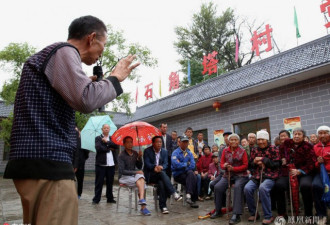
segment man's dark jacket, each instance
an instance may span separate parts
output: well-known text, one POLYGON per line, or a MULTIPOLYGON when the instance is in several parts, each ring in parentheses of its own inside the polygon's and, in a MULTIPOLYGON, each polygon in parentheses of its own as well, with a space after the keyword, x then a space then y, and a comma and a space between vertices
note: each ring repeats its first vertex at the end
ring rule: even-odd
MULTIPOLYGON (((154 172, 154 168, 156 167, 156 157, 155 152, 153 148, 153 146, 151 146, 144 150, 144 156, 143 154, 144 162, 144 175, 146 179, 147 183, 149 183, 150 175, 150 174, 154 172)), ((166 171, 168 164, 168 151, 162 148, 160 153, 159 166, 162 166, 164 172, 166 171)))
POLYGON ((171 135, 167 134, 166 135, 166 143, 164 143, 163 135, 162 137, 161 135, 162 139, 161 137, 162 141, 162 148, 164 148, 164 150, 166 145, 166 150, 168 151, 168 154, 170 157, 173 150, 172 143, 172 139, 171 135))
POLYGON ((109 137, 110 140, 105 143, 102 140, 103 136, 104 138, 103 134, 99 136, 98 135, 95 139, 95 143, 96 155, 95 165, 103 166, 107 164, 107 153, 111 151, 112 151, 113 155, 113 159, 116 166, 117 163, 117 153, 118 145, 114 144, 111 140, 111 137, 109 137))

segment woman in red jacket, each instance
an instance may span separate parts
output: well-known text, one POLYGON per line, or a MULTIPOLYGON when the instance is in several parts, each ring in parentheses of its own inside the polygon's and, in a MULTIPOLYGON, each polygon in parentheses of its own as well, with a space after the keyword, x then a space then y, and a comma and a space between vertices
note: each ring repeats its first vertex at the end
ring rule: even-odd
POLYGON ((199 195, 200 193, 200 199, 202 199, 205 195, 206 199, 210 199, 210 197, 208 194, 208 189, 210 181, 209 177, 208 176, 209 165, 212 163, 212 154, 209 146, 205 145, 204 145, 202 150, 204 154, 198 159, 197 166, 198 173, 200 174, 201 178, 201 189, 199 195))
MULTIPOLYGON (((315 164, 316 168, 319 168, 320 164, 324 164, 326 170, 330 175, 330 128, 327 126, 321 126, 317 129, 317 133, 320 141, 315 145, 314 146, 314 150, 317 158, 317 162, 315 164)), ((316 214, 319 218, 319 224, 326 224, 326 220, 327 210, 326 205, 321 200, 324 190, 320 175, 321 174, 317 174, 314 178, 312 185, 313 187, 313 196, 315 204, 316 214)))
POLYGON ((244 186, 248 181, 248 176, 247 172, 248 166, 248 159, 246 151, 242 148, 239 144, 240 137, 234 133, 228 136, 229 143, 229 147, 224 149, 221 158, 221 169, 226 171, 221 179, 215 186, 214 190, 216 206, 216 212, 210 216, 213 219, 221 216, 221 210, 223 194, 224 194, 228 187, 228 181, 231 184, 235 184, 234 188, 233 207, 233 215, 228 224, 236 224, 241 221, 240 216, 243 212, 242 208, 243 190, 244 186), (230 179, 228 178, 230 174, 230 179))

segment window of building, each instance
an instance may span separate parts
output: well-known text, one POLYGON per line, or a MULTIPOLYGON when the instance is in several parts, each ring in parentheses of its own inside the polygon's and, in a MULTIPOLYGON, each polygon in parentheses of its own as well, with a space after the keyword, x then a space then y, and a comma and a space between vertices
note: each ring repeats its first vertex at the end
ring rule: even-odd
POLYGON ((193 131, 193 137, 196 141, 198 133, 203 133, 203 140, 207 142, 208 142, 208 134, 207 129, 202 129, 204 130, 199 130, 193 131))
POLYGON ((261 119, 250 121, 239 123, 233 124, 234 130, 235 133, 239 135, 241 139, 243 138, 247 138, 248 134, 251 133, 255 133, 255 135, 257 131, 264 129, 266 129, 269 134, 270 134, 270 131, 269 118, 265 118, 261 119))

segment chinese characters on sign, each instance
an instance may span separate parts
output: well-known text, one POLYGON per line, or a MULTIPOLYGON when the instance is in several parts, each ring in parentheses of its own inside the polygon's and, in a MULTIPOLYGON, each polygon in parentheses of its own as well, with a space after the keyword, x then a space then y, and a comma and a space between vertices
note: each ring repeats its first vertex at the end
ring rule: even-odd
POLYGON ((170 84, 169 85, 169 91, 174 90, 179 88, 179 75, 175 72, 171 72, 170 76, 169 77, 170 84))
POLYGON ((153 94, 152 87, 153 83, 151 83, 145 86, 146 90, 144 95, 145 95, 147 101, 150 97, 152 100, 152 92, 153 94))
POLYGON ((272 48, 271 36, 272 28, 269 27, 269 24, 266 25, 266 30, 263 32, 259 34, 257 34, 257 31, 254 31, 253 36, 251 39, 252 43, 252 52, 255 51, 257 56, 261 55, 260 54, 259 50, 259 46, 263 44, 267 44, 267 48, 264 50, 267 52, 271 50, 272 48))
POLYGON ((218 53, 219 52, 214 51, 213 52, 209 54, 203 58, 203 62, 202 64, 204 69, 202 73, 204 76, 207 72, 209 74, 207 75, 212 75, 213 73, 217 73, 217 67, 218 59, 215 59, 215 58, 218 53))
MULTIPOLYGON (((329 11, 330 7, 330 0, 328 0, 326 1, 320 5, 320 8, 322 13, 326 13, 327 11, 329 17, 330 15, 330 9, 329 11)), ((330 26, 330 22, 327 22, 325 25, 326 28, 329 28, 330 26)))

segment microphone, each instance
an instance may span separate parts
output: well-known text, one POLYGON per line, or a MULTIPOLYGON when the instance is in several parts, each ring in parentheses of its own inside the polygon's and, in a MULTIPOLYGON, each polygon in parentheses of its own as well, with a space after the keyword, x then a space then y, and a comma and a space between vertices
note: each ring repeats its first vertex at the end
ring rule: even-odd
MULTIPOLYGON (((96 81, 98 82, 102 80, 103 78, 103 68, 102 70, 101 62, 98 62, 96 66, 93 67, 93 75, 96 75, 97 76, 97 80, 96 81)), ((99 112, 103 112, 105 111, 105 107, 104 105, 98 109, 99 112)))

